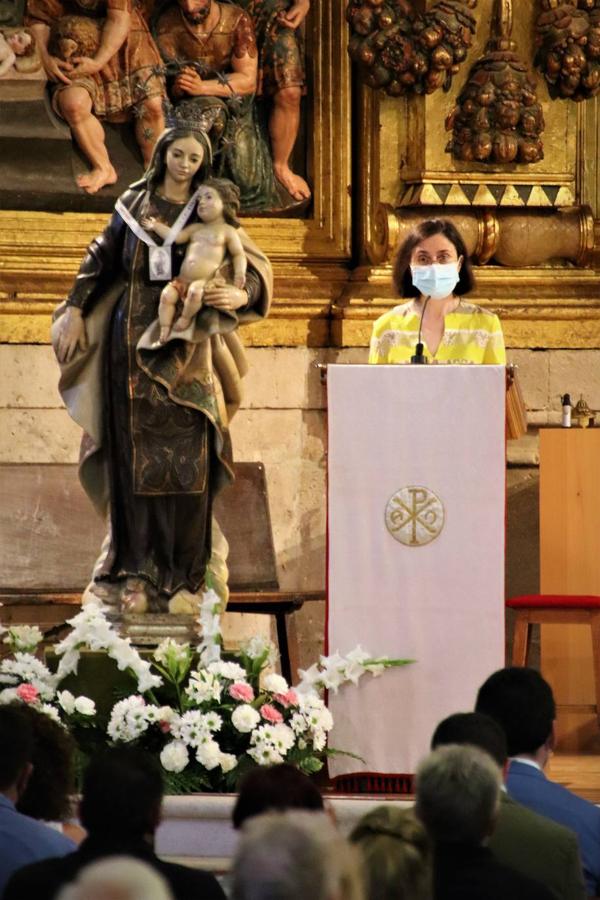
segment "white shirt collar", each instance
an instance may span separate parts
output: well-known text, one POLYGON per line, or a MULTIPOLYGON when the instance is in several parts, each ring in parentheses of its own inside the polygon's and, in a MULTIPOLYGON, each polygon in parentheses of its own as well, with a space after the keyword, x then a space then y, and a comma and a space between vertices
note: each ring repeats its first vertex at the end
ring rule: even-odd
POLYGON ((538 763, 533 760, 517 756, 515 757, 509 757, 509 762, 515 761, 525 765, 530 766, 540 771, 542 771, 541 767, 538 763))

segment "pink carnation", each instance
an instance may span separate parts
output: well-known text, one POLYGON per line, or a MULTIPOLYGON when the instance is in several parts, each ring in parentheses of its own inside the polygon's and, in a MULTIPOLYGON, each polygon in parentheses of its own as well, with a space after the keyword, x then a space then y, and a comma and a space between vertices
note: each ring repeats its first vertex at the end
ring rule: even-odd
POLYGON ((288 708, 290 706, 297 706, 299 701, 297 693, 293 689, 289 689, 286 693, 278 693, 274 695, 274 699, 281 705, 285 708, 288 708))
POLYGON ((37 688, 32 684, 28 683, 23 683, 16 690, 17 696, 26 703, 34 703, 38 700, 39 692, 37 688))
POLYGON ((229 693, 232 698, 247 703, 249 703, 254 700, 254 692, 251 685, 242 682, 238 682, 231 685, 229 689, 229 693))
POLYGON ((164 720, 162 720, 158 723, 160 731, 164 734, 170 733, 171 729, 171 725, 168 721, 164 720))
POLYGON ((260 709, 260 713, 265 720, 273 724, 278 724, 283 722, 283 716, 276 708, 269 704, 264 704, 260 709))

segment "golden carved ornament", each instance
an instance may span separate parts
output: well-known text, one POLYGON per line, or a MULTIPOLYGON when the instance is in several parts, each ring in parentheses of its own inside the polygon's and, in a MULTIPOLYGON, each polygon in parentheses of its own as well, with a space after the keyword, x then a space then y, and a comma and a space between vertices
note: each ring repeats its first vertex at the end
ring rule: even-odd
MULTIPOLYGON (((492 260, 498 265, 510 268, 518 268, 542 265, 551 260, 564 259, 578 266, 588 266, 593 260, 595 236, 595 224, 590 208, 584 206, 557 210, 523 210, 479 208, 472 207, 464 210, 443 210, 443 215, 454 223, 460 232, 473 262, 482 266, 492 260)), ((387 204, 380 204, 373 217, 372 238, 368 248, 370 261, 375 264, 390 262, 397 248, 415 226, 432 215, 440 215, 440 209, 395 209, 387 204)))
POLYGON ((442 86, 447 91, 471 45, 476 25, 475 19, 470 10, 476 7, 477 0, 440 0, 423 14, 417 13, 409 0, 350 0, 347 9, 347 19, 350 25, 351 35, 348 49, 351 58, 358 64, 364 80, 369 87, 382 89, 392 97, 411 93, 431 93, 442 86))
POLYGON ((467 83, 459 95, 457 104, 446 119, 446 130, 453 132, 446 148, 457 160, 498 165, 513 163, 534 163, 543 159, 543 146, 540 136, 544 128, 544 120, 541 106, 537 98, 534 78, 529 74, 527 65, 517 55, 515 42, 511 39, 512 25, 512 0, 496 0, 495 20, 492 24, 492 37, 486 47, 486 52, 471 69, 467 83))
POLYGON ((556 0, 540 0, 540 11, 536 23, 536 42, 538 46, 535 62, 548 83, 550 95, 555 98, 565 98, 581 101, 595 96, 600 89, 600 0, 575 0, 571 2, 560 2, 556 0))

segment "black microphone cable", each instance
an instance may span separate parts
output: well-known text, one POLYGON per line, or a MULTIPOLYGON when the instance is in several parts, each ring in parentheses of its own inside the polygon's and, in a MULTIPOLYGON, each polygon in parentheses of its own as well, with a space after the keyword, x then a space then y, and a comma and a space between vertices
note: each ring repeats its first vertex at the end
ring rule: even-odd
POLYGON ((424 355, 424 346, 421 340, 421 333, 423 321, 427 305, 431 296, 427 296, 424 302, 419 324, 418 339, 415 350, 415 354, 411 357, 410 364, 427 364, 428 360, 424 355))

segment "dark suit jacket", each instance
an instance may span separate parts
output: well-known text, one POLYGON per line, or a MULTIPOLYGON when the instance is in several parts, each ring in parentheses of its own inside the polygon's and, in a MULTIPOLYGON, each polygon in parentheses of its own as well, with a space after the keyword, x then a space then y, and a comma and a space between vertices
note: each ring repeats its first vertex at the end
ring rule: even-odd
POLYGON ((176 900, 225 900, 225 894, 214 876, 207 872, 165 862, 159 859, 148 844, 142 840, 134 841, 88 837, 75 852, 61 858, 51 859, 23 867, 11 877, 2 896, 5 900, 52 900, 63 886, 74 880, 80 870, 85 866, 104 857, 116 855, 127 855, 146 862, 160 873, 168 882, 176 900))
POLYGON ((480 846, 475 847, 458 844, 437 844, 434 853, 434 900, 553 900, 552 894, 546 887, 526 877, 499 863, 489 848, 480 846))
POLYGON ((577 835, 581 854, 584 876, 587 890, 590 895, 595 896, 600 892, 600 810, 593 804, 579 797, 560 785, 547 779, 542 771, 513 759, 509 767, 506 784, 509 794, 515 799, 532 810, 557 822, 573 830, 577 835))
POLYGON ((546 885, 558 900, 583 900, 586 896, 577 838, 574 832, 530 810, 503 792, 496 827, 488 844, 498 861, 522 874, 546 885))

